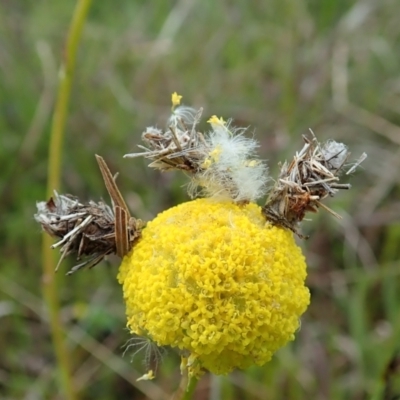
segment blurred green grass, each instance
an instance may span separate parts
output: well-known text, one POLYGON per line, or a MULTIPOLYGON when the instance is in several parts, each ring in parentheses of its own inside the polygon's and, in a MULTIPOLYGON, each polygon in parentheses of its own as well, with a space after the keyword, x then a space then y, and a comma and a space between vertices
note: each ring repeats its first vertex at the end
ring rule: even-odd
MULTIPOLYGON (((186 199, 184 175, 150 172, 144 160, 123 160, 122 155, 134 150, 146 125, 163 124, 170 108, 170 93, 178 91, 186 104, 205 107, 205 114, 232 117, 239 126, 250 126, 262 144, 260 151, 274 174, 278 161, 290 156, 301 144, 301 137, 311 127, 321 140, 332 138, 347 142, 356 158, 364 150, 370 155, 360 171, 350 178, 353 188, 328 204, 344 217, 340 222, 323 213, 302 227, 312 238, 302 244, 308 260, 312 303, 294 343, 282 350, 264 368, 253 368, 220 378, 205 377, 198 388, 198 398, 249 399, 393 399, 400 394, 400 336, 399 245, 400 93, 400 26, 398 19, 400 4, 395 0, 321 2, 316 0, 248 2, 183 0, 179 1, 147 2, 122 0, 117 3, 93 2, 81 42, 63 153, 63 191, 87 199, 107 198, 93 154, 103 155, 113 171, 120 171, 118 182, 134 215, 147 219, 164 209, 186 199)), ((74 2, 4 0, 0 2, 0 205, 1 209, 0 242, 1 265, 0 276, 0 397, 8 399, 60 399, 56 382, 54 357, 41 297, 40 228, 34 223, 35 201, 44 200, 50 119, 57 85, 57 72, 74 2)), ((134 382, 143 371, 140 358, 121 357, 128 334, 125 328, 121 291, 115 279, 118 261, 112 259, 93 270, 65 278, 59 274, 59 293, 74 365, 74 379, 83 399, 140 398, 159 398, 161 390, 170 394, 179 383, 178 358, 167 356, 154 384, 134 382)))

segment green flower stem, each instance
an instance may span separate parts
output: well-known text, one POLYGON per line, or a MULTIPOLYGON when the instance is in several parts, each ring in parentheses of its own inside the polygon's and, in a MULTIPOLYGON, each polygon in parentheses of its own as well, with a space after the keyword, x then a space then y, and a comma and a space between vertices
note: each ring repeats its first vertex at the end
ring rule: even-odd
POLYGON ((196 387, 198 382, 198 378, 194 377, 191 377, 189 380, 188 386, 187 387, 183 394, 182 400, 191 400, 196 387))
MULTIPOLYGON (((92 0, 78 0, 74 12, 67 39, 66 46, 59 74, 59 85, 57 99, 53 116, 50 138, 48 169, 47 198, 51 197, 54 190, 58 190, 60 185, 60 176, 62 148, 66 118, 67 114, 77 50, 83 27, 92 0)), ((66 400, 73 400, 77 398, 72 380, 71 368, 59 311, 59 303, 57 293, 57 286, 55 278, 55 255, 50 251, 51 240, 44 232, 43 237, 42 257, 43 263, 43 296, 48 309, 52 341, 57 360, 60 379, 61 390, 66 400)))
POLYGON ((172 400, 191 400, 199 378, 193 377, 192 376, 189 380, 188 377, 188 372, 187 370, 182 373, 182 375, 181 380, 179 386, 179 387, 175 393, 172 397, 172 400))

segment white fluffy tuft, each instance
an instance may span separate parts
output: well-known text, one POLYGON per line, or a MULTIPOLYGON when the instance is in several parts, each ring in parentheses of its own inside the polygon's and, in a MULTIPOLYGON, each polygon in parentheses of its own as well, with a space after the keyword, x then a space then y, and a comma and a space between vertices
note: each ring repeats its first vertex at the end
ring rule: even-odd
POLYGON ((322 153, 325 159, 333 168, 337 169, 343 166, 349 154, 347 146, 342 143, 333 140, 329 140, 329 141, 325 143, 322 149, 322 153))
POLYGON ((171 126, 175 127, 176 126, 183 122, 187 127, 192 126, 196 120, 196 116, 198 112, 198 111, 191 107, 185 106, 179 106, 172 111, 172 113, 167 122, 167 130, 171 126))
POLYGON ((267 166, 255 157, 255 152, 259 145, 257 141, 251 138, 247 138, 243 135, 247 129, 235 129, 223 124, 212 124, 212 130, 206 139, 209 149, 208 156, 203 165, 204 169, 201 173, 196 175, 192 184, 192 194, 196 191, 197 185, 202 187, 201 193, 210 197, 226 198, 237 202, 246 201, 254 201, 264 195, 266 191, 266 184, 268 180, 267 166))

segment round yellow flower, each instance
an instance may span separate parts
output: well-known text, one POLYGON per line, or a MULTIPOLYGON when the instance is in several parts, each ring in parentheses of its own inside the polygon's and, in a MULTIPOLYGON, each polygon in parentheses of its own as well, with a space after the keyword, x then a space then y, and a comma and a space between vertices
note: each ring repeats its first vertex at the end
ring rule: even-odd
POLYGON ((300 249, 295 243, 292 232, 266 223, 257 204, 238 205, 228 201, 218 201, 211 199, 198 199, 170 209, 160 214, 146 226, 138 243, 122 261, 118 277, 123 289, 129 329, 135 334, 147 336, 161 346, 170 346, 181 349, 184 356, 190 359, 189 372, 196 373, 202 368, 217 374, 225 374, 236 368, 246 368, 253 364, 262 365, 271 359, 274 352, 291 340, 299 326, 299 319, 309 303, 309 292, 304 283, 306 275, 306 264, 300 249))

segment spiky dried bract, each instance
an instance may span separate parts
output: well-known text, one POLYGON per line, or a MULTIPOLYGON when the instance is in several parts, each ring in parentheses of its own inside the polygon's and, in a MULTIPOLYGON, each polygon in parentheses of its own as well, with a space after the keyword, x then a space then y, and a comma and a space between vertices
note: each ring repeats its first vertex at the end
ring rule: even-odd
MULTIPOLYGON (((251 202, 261 197, 265 194, 268 177, 266 164, 256 158, 255 151, 258 146, 256 139, 244 137, 246 129, 235 128, 221 118, 214 116, 209 120, 213 130, 203 133, 198 131, 197 127, 202 114, 202 109, 197 111, 191 107, 181 106, 174 108, 168 122, 166 131, 151 127, 147 128, 141 137, 148 147, 140 146, 145 152, 128 154, 123 157, 129 157, 143 156, 153 161, 149 166, 164 171, 174 169, 182 170, 188 173, 192 179, 189 185, 189 194, 193 197, 199 194, 209 197, 216 197, 228 199, 237 202, 251 202)), ((175 92, 172 97, 173 105, 177 104, 178 96, 175 92)))
MULTIPOLYGON (((67 273, 70 274, 84 267, 93 267, 99 263, 104 257, 117 252, 115 229, 115 216, 113 211, 106 203, 90 201, 85 204, 81 203, 78 198, 68 195, 59 195, 56 191, 53 197, 46 202, 37 202, 37 212, 34 216, 35 220, 42 225, 43 228, 50 236, 61 239, 51 247, 54 248, 60 247, 61 256, 57 268, 65 257, 71 254, 75 254, 77 261, 84 260, 76 265, 67 273)), ((136 220, 131 219, 128 234, 131 249, 133 243, 140 235, 140 223, 136 224, 136 220)))
MULTIPOLYGON (((320 207, 328 211, 333 215, 340 218, 340 216, 324 205, 321 201, 328 197, 332 197, 341 189, 350 189, 350 184, 338 183, 350 154, 346 145, 331 140, 321 145, 313 134, 312 140, 304 137, 305 144, 302 150, 297 153, 290 164, 286 162, 282 165, 279 177, 270 193, 266 204, 263 208, 263 213, 269 221, 276 225, 290 229, 301 237, 303 236, 298 232, 298 223, 303 220, 307 212, 317 212, 320 207)), ((365 152, 347 172, 347 174, 353 171, 366 157, 365 152)))
POLYGON ((236 368, 246 368, 253 364, 262 365, 269 361, 275 351, 294 338, 294 334, 299 326, 299 319, 309 303, 309 290, 305 287, 306 265, 303 256, 290 231, 266 223, 259 206, 253 203, 239 205, 229 201, 218 201, 211 199, 198 199, 172 208, 160 214, 145 227, 138 243, 122 261, 118 277, 123 289, 129 328, 135 334, 148 337, 161 346, 170 346, 181 350, 190 375, 198 375, 203 368, 217 374, 225 374, 236 368))
POLYGON ((166 132, 154 127, 148 127, 142 135, 142 139, 148 147, 138 146, 145 152, 128 154, 123 157, 130 158, 143 156, 153 161, 149 166, 164 171, 174 169, 183 170, 192 173, 196 173, 207 155, 207 146, 201 133, 196 131, 196 126, 201 118, 202 110, 197 111, 189 107, 182 106, 175 109, 169 119, 166 132))

